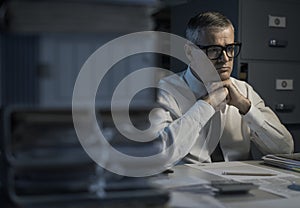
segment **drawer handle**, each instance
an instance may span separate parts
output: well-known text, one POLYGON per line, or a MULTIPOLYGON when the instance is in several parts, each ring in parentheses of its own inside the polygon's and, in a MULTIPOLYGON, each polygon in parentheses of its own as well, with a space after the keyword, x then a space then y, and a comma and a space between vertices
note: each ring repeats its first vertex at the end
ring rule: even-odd
POLYGON ((284 40, 280 40, 272 39, 270 40, 269 41, 269 46, 272 47, 286 47, 288 45, 288 41, 284 40))
POLYGON ((295 106, 291 104, 287 104, 279 103, 281 104, 276 104, 275 106, 275 110, 279 112, 292 112, 294 110, 295 106))

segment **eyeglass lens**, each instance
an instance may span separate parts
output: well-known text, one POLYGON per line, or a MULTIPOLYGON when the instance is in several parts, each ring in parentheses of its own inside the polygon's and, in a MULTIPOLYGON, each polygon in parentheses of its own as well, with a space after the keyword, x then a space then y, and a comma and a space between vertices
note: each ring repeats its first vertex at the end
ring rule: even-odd
POLYGON ((206 48, 206 51, 208 58, 213 59, 219 59, 222 54, 223 50, 227 51, 226 52, 226 55, 230 58, 232 58, 238 55, 239 54, 240 46, 236 44, 232 44, 230 45, 225 46, 227 47, 217 46, 213 46, 206 48))

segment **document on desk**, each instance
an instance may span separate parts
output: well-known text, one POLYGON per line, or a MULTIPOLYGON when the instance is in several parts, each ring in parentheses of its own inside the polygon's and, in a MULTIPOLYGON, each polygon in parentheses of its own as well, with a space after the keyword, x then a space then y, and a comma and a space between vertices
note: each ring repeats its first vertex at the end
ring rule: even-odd
POLYGON ((259 188, 265 191, 288 198, 300 196, 300 191, 294 191, 287 188, 287 186, 291 184, 298 177, 292 174, 283 173, 281 172, 253 165, 241 162, 221 162, 219 163, 213 163, 201 164, 201 166, 194 164, 188 164, 187 166, 194 168, 225 178, 243 182, 250 182, 259 185, 259 188), (224 172, 237 173, 242 173, 240 174, 230 174, 224 175, 224 172))
POLYGON ((217 208, 226 208, 218 200, 213 197, 212 189, 213 188, 207 185, 211 183, 209 181, 202 179, 198 177, 183 175, 184 176, 176 177, 162 176, 154 177, 151 181, 152 184, 160 187, 166 189, 170 190, 171 195, 171 199, 169 205, 171 207, 200 208, 198 207, 217 208))
POLYGON ((297 198, 294 198, 290 199, 277 199, 269 200, 255 201, 255 200, 247 202, 237 203, 232 203, 227 206, 227 207, 234 208, 241 208, 239 207, 247 208, 251 208, 255 207, 257 208, 261 207, 266 208, 285 208, 283 207, 292 208, 299 208, 299 202, 300 200, 297 198))
POLYGON ((171 195, 171 200, 169 206, 172 207, 177 208, 181 207, 188 208, 197 208, 201 207, 210 208, 226 208, 224 205, 215 198, 213 196, 200 194, 191 193, 183 192, 173 192, 171 195))
POLYGON ((186 176, 174 178, 170 177, 172 178, 165 176, 167 177, 162 177, 152 180, 152 184, 157 185, 163 188, 168 189, 173 189, 183 187, 193 186, 198 185, 202 185, 209 184, 209 181, 201 179, 201 178, 189 176, 186 176))
POLYGON ((282 177, 293 176, 292 174, 288 174, 273 170, 241 162, 237 162, 233 161, 235 162, 227 162, 209 163, 201 164, 201 166, 194 164, 187 164, 187 167, 188 166, 199 169, 206 172, 226 178, 236 180, 242 180, 257 179, 261 178, 265 179, 270 178, 275 178, 282 177), (225 174, 228 173, 230 174, 225 174))

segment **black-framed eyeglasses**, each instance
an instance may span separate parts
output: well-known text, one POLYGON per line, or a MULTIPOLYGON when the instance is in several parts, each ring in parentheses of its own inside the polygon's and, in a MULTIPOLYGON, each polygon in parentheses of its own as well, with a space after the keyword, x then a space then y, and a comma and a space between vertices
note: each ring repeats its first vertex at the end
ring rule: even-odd
POLYGON ((222 55, 223 51, 225 51, 227 56, 230 58, 233 58, 238 56, 240 52, 241 47, 241 43, 240 42, 237 42, 223 46, 217 45, 206 45, 208 46, 197 45, 200 49, 204 50, 207 56, 210 60, 215 60, 219 59, 222 55))

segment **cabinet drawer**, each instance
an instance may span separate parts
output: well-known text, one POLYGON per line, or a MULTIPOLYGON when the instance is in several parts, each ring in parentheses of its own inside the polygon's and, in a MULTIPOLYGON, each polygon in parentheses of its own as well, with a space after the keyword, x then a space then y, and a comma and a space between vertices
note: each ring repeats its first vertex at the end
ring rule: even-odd
POLYGON ((248 81, 258 93, 264 100, 267 105, 277 114, 283 123, 289 124, 296 123, 300 123, 300 101, 299 97, 300 93, 300 64, 292 63, 283 63, 285 62, 277 63, 262 63, 257 62, 253 63, 248 63, 248 81))
POLYGON ((300 44, 299 41, 300 34, 299 25, 299 20, 300 2, 293 0, 280 1, 278 0, 242 0, 240 3, 240 31, 241 39, 243 44, 241 54, 241 58, 255 60, 287 60, 300 61, 300 58, 298 54, 300 44))

